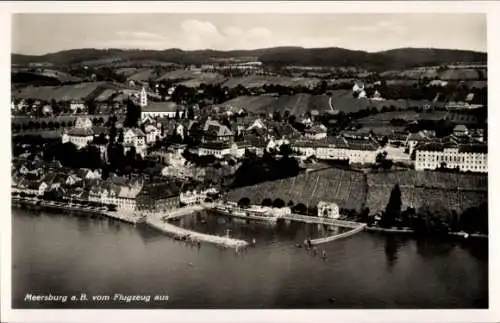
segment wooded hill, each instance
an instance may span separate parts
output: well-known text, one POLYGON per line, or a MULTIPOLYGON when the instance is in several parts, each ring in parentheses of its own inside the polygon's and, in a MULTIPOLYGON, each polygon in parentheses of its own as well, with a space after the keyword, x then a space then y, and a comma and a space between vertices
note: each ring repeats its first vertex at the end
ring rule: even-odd
POLYGON ((487 53, 459 50, 420 48, 404 48, 372 53, 368 52, 351 50, 333 47, 329 48, 277 47, 263 49, 228 51, 204 50, 185 51, 178 49, 156 50, 89 49, 76 49, 36 56, 31 55, 11 54, 12 64, 21 65, 32 63, 46 63, 57 65, 80 64, 93 61, 99 61, 103 64, 116 62, 149 60, 182 64, 195 64, 210 63, 217 59, 232 58, 255 57, 265 64, 276 65, 339 66, 354 66, 368 69, 379 70, 400 69, 421 66, 450 64, 458 62, 465 63, 487 63, 487 53))

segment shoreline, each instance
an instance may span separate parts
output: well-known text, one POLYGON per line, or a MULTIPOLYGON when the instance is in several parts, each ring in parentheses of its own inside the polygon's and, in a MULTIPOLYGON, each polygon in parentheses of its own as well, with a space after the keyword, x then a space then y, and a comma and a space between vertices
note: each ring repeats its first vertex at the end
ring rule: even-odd
MULTIPOLYGON (((171 236, 175 239, 189 238, 195 241, 201 241, 214 244, 225 247, 236 248, 249 246, 248 242, 244 240, 207 234, 179 227, 168 222, 168 220, 179 218, 188 214, 206 209, 213 210, 213 204, 192 205, 177 209, 169 213, 147 213, 142 215, 132 212, 122 211, 110 211, 100 210, 92 207, 72 206, 58 202, 54 202, 37 199, 24 199, 12 196, 11 207, 24 207, 49 210, 53 209, 64 212, 74 212, 95 215, 108 218, 135 225, 139 223, 144 223, 171 236)), ((288 220, 299 221, 307 223, 319 223, 331 225, 338 225, 352 228, 352 230, 332 236, 322 238, 318 238, 311 241, 315 245, 331 242, 343 238, 348 237, 362 231, 372 232, 415 234, 414 230, 410 229, 387 228, 368 226, 364 223, 338 220, 334 221, 327 221, 332 219, 320 219, 313 217, 294 214, 290 216, 279 217, 288 220)), ((475 233, 467 235, 463 232, 449 232, 447 236, 452 236, 465 238, 473 238, 488 239, 488 235, 475 233)))
MULTIPOLYGON (((415 231, 411 229, 407 229, 387 228, 370 226, 366 226, 364 231, 373 232, 394 233, 415 234, 415 231)), ((475 233, 468 234, 464 232, 448 232, 447 236, 454 236, 466 238, 473 238, 488 239, 489 235, 485 234, 475 233)))
POLYGON ((142 223, 144 220, 142 216, 138 216, 131 212, 127 212, 122 210, 118 211, 108 211, 96 209, 91 207, 87 208, 82 206, 71 206, 67 204, 61 205, 63 203, 56 202, 52 202, 39 199, 35 200, 31 199, 25 199, 12 197, 11 204, 12 207, 21 207, 25 206, 30 207, 49 210, 54 209, 64 212, 73 212, 97 215, 132 224, 142 223))

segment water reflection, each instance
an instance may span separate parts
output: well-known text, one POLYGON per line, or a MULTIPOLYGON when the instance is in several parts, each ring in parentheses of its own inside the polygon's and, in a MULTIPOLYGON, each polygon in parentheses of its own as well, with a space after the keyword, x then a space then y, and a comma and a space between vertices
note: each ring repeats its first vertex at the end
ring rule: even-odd
POLYGON ((423 257, 440 257, 448 255, 451 251, 455 248, 456 242, 451 241, 448 239, 437 239, 433 238, 433 239, 422 237, 418 237, 416 240, 417 253, 423 257))
POLYGON ((385 243, 384 250, 386 257, 387 263, 389 268, 392 268, 395 264, 398 257, 398 244, 394 235, 388 235, 386 238, 385 243))

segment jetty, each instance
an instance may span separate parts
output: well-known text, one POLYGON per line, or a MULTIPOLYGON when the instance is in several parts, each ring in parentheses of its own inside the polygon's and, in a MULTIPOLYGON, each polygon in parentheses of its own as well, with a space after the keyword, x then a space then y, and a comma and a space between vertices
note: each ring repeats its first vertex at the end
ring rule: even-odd
POLYGON ((352 228, 354 229, 359 227, 360 223, 358 222, 349 221, 323 217, 307 216, 294 213, 280 216, 280 218, 294 221, 307 223, 322 224, 335 226, 342 227, 352 228))
POLYGON ((310 241, 312 245, 316 245, 333 241, 351 236, 359 232, 364 230, 367 224, 361 223, 357 225, 359 226, 346 232, 339 234, 327 237, 314 239, 310 241))
POLYGON ((172 224, 167 222, 168 216, 155 214, 151 214, 147 216, 146 223, 159 230, 166 233, 178 238, 184 237, 187 239, 197 241, 201 241, 214 244, 225 247, 234 248, 244 247, 248 245, 247 241, 232 238, 225 236, 219 236, 206 234, 186 229, 172 224))
POLYGON ((312 245, 316 245, 333 241, 351 236, 359 232, 364 230, 367 225, 364 223, 335 219, 331 218, 307 216, 298 214, 290 214, 286 215, 282 215, 281 218, 300 222, 320 224, 342 227, 350 228, 351 230, 343 233, 321 238, 314 239, 310 241, 312 245))

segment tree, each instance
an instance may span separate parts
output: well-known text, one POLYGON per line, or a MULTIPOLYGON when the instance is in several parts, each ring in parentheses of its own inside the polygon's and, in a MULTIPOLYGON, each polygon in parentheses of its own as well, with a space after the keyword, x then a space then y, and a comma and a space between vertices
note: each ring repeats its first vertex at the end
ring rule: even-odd
POLYGON ((283 208, 285 205, 285 203, 282 199, 278 198, 273 201, 273 207, 279 208, 283 208))
POLYGON ((294 206, 294 202, 291 200, 290 200, 287 205, 287 206, 292 207, 294 206))
POLYGON ((264 206, 269 207, 273 205, 273 201, 269 198, 265 198, 262 202, 261 205, 264 206))
POLYGON ((380 225, 384 227, 391 227, 400 216, 402 203, 401 196, 401 191, 399 185, 400 184, 396 184, 392 190, 391 193, 388 204, 387 203, 386 209, 381 218, 380 225))
POLYGON ((246 197, 241 198, 238 202, 238 206, 241 207, 248 207, 250 204, 250 199, 246 197))
POLYGON ((306 205, 302 203, 299 203, 295 205, 293 209, 294 212, 299 214, 303 214, 303 215, 307 214, 307 207, 306 205))
POLYGON ((124 134, 123 129, 120 129, 120 131, 118 135, 118 143, 123 143, 124 141, 124 134))
POLYGON ((141 113, 140 107, 136 105, 133 101, 129 99, 127 102, 126 107, 126 115, 124 125, 126 127, 135 127, 137 126, 140 119, 141 113))

